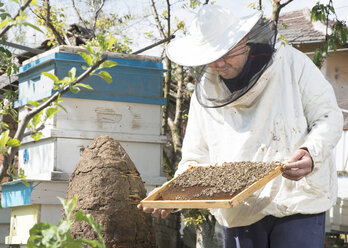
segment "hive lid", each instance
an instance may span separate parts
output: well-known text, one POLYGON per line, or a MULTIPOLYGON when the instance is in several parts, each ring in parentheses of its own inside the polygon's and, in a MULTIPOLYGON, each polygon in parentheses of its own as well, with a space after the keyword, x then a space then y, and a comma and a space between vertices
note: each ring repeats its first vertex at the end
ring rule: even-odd
MULTIPOLYGON (((47 56, 51 54, 58 53, 66 53, 77 54, 80 52, 86 52, 87 50, 82 47, 77 46, 73 46, 61 45, 50 50, 46 51, 27 60, 23 61, 22 66, 31 63, 47 56)), ((161 63, 162 59, 159 57, 144 55, 127 54, 111 52, 107 52, 106 55, 110 58, 118 58, 123 59, 136 60, 147 61, 157 63, 161 63)))

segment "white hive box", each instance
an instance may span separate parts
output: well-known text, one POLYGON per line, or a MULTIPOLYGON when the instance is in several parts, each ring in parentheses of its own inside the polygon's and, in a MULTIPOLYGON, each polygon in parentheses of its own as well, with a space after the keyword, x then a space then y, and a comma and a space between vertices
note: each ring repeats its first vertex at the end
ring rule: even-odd
POLYGON ((338 173, 338 197, 336 203, 330 210, 330 218, 327 219, 327 223, 330 219, 329 230, 333 232, 341 232, 348 233, 348 171, 347 173, 348 167, 348 130, 343 130, 342 136, 337 145, 335 149, 336 166, 338 173))
POLYGON ((342 232, 348 233, 348 198, 342 198, 338 197, 336 204, 337 205, 334 205, 331 211, 332 212, 332 216, 331 231, 342 232))
POLYGON ((343 232, 347 233, 348 231, 348 175, 339 175, 338 178, 338 197, 335 205, 332 207, 331 212, 331 229, 332 231, 343 232))
POLYGON ((45 222, 57 225, 62 217, 61 215, 62 211, 62 206, 57 197, 65 198, 67 187, 67 183, 63 181, 27 181, 29 186, 24 185, 21 181, 17 181, 6 183, 2 185, 2 195, 1 202, 3 209, 7 211, 11 210, 10 217, 11 215, 10 228, 4 234, 6 244, 17 245, 25 245, 29 237, 29 230, 36 224, 40 222, 45 222))
POLYGON ((5 241, 6 235, 8 235, 10 228, 10 223, 11 213, 10 209, 9 209, 4 208, 0 209, 0 248, 6 248, 9 246, 5 245, 5 241))
MULTIPOLYGON (((35 143, 30 137, 24 139, 19 151, 19 167, 24 169, 27 178, 35 180, 67 180, 69 175, 73 170, 79 159, 81 147, 85 147, 95 138, 103 134, 109 135, 119 141, 134 162, 143 179, 148 186, 160 185, 166 181, 161 168, 163 144, 167 141, 161 134, 162 105, 166 103, 162 95, 163 69, 159 59, 154 57, 116 54, 109 53, 109 58, 117 62, 118 66, 107 69, 113 78, 113 82, 109 84, 97 77, 92 77, 84 81, 93 87, 93 91, 83 90, 77 95, 70 93, 62 97, 64 106, 67 111, 62 110, 51 120, 45 125, 42 138, 35 143)), ((61 78, 67 74, 71 67, 76 67, 78 74, 82 72, 80 68, 83 63, 82 58, 77 54, 78 48, 62 46, 42 54, 29 60, 21 69, 19 77, 19 92, 20 120, 25 111, 24 106, 30 101, 39 100, 52 94, 52 82, 46 77, 40 74, 44 71, 50 72, 61 78)))

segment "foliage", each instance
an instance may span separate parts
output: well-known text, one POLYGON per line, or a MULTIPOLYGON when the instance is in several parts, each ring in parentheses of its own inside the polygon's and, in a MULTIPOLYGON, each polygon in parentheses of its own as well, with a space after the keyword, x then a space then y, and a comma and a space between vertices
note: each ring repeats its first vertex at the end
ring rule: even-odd
MULTIPOLYGON (((27 127, 28 130, 31 130, 31 137, 36 141, 40 139, 42 135, 41 129, 43 129, 45 124, 47 120, 52 119, 54 115, 55 114, 62 108, 63 108, 61 104, 59 103, 63 102, 59 96, 57 100, 50 103, 50 106, 44 109, 38 113, 28 122, 27 127)), ((28 101, 28 105, 25 107, 29 108, 34 107, 39 107, 40 103, 37 101, 28 101)), ((48 99, 43 99, 42 102, 44 102, 48 99)), ((46 71, 41 74, 46 75, 46 71)))
MULTIPOLYGON (((66 17, 64 13, 64 8, 58 8, 54 5, 51 5, 49 11, 49 21, 61 37, 63 37, 68 34, 67 33, 67 28, 66 17)), ((38 4, 34 10, 34 11, 38 18, 36 18, 36 22, 38 25, 45 26, 47 27, 47 31, 45 34, 49 41, 47 44, 49 46, 56 46, 59 44, 52 28, 46 26, 48 25, 45 24, 47 24, 45 19, 47 15, 47 5, 39 6, 38 4)))
MULTIPOLYGON (((9 50, 4 47, 0 46, 0 66, 1 64, 0 73, 2 70, 6 71, 7 76, 9 76, 12 74, 17 72, 18 70, 18 66, 14 63, 12 61, 12 54, 9 50)), ((5 39, 4 39, 2 43, 6 42, 5 41, 5 39)))
POLYGON ((90 245, 91 247, 102 248, 106 248, 105 243, 101 233, 102 229, 101 225, 96 222, 92 215, 83 213, 83 210, 78 210, 73 217, 74 208, 77 200, 77 196, 75 194, 74 198, 68 201, 60 198, 59 199, 63 205, 65 214, 65 219, 61 220, 57 226, 47 223, 42 222, 34 225, 30 230, 30 236, 27 243, 27 248, 82 248, 86 245, 90 245), (99 240, 91 240, 82 238, 78 238, 74 239, 70 234, 71 228, 74 223, 80 221, 84 221, 88 223, 93 229, 97 233, 99 240))
POLYGON ((195 229, 205 221, 207 221, 210 214, 210 211, 207 209, 185 209, 183 212, 183 216, 185 217, 181 219, 185 222, 186 226, 188 226, 192 224, 195 228, 195 229))
MULTIPOLYGON (((1 32, 0 39, 1 37, 0 48, 0 67, 1 65, 0 71, 1 75, 5 70, 8 77, 9 76, 14 73, 18 73, 18 67, 12 59, 12 53, 3 45, 6 42, 5 29, 15 26, 28 26, 38 31, 42 32, 40 29, 25 20, 26 14, 21 9, 13 19, 4 7, 4 3, 0 2, 0 28, 1 32)), ((20 5, 22 5, 24 1, 12 0, 20 5)), ((32 1, 31 4, 34 5, 36 4, 36 1, 32 1)))
MULTIPOLYGON (((130 15, 119 16, 115 14, 111 14, 108 16, 102 15, 96 22, 96 26, 98 33, 103 35, 107 37, 112 43, 108 46, 107 50, 111 52, 126 53, 131 53, 130 45, 132 44, 132 40, 125 33, 116 31, 111 33, 111 30, 115 28, 116 25, 122 26, 127 24, 133 17, 130 15), (121 34, 116 37, 113 33, 121 34)), ((87 43, 93 46, 97 40, 95 38, 87 42, 87 43)))
MULTIPOLYGON (((131 53, 132 51, 130 48, 131 43, 132 45, 132 40, 127 37, 126 36, 122 42, 121 41, 117 39, 109 32, 106 34, 105 34, 108 38, 109 42, 107 46, 107 51, 121 53, 131 53)), ((91 40, 90 40, 85 43, 91 47, 94 46, 98 43, 98 36, 100 36, 104 34, 99 34, 99 35, 91 40)))
POLYGON ((332 49, 335 53, 337 49, 337 45, 343 45, 347 43, 347 39, 348 31, 347 27, 345 26, 345 22, 338 20, 334 9, 332 0, 330 0, 328 4, 326 5, 318 3, 312 8, 311 13, 311 21, 320 21, 326 23, 326 36, 325 43, 321 47, 316 49, 314 53, 313 62, 319 67, 321 67, 324 57, 328 55, 330 49, 332 49), (330 25, 329 20, 329 16, 335 16, 334 23, 331 27, 332 31, 333 32, 329 32, 330 25))
MULTIPOLYGON (((18 67, 14 60, 13 62, 12 53, 5 46, 6 38, 5 34, 8 29, 15 26, 25 26, 30 27, 40 32, 43 32, 38 27, 26 21, 26 15, 24 11, 25 1, 23 0, 11 0, 18 4, 20 8, 16 16, 12 17, 6 10, 3 3, 0 1, 0 31, 1 29, 0 38, 1 39, 0 46, 0 74, 6 71, 7 76, 18 72, 18 67)), ((31 0, 29 5, 36 6, 37 0, 31 0)))
POLYGON ((85 12, 82 18, 79 10, 75 9, 80 19, 80 22, 88 29, 91 34, 93 38, 87 41, 87 43, 94 47, 96 40, 97 34, 101 34, 110 39, 114 40, 113 46, 108 47, 108 51, 122 53, 131 53, 130 45, 134 42, 132 40, 124 30, 129 23, 133 18, 133 16, 129 14, 120 15, 113 13, 104 13, 102 9, 98 10, 97 9, 103 6, 103 2, 96 0, 89 1, 85 0, 79 0, 81 6, 89 7, 86 14, 85 12))
MULTIPOLYGON (((0 3, 0 13, 3 13, 1 14, 0 15, 1 21, 0 25, 0 29, 4 28, 6 26, 17 26, 21 25, 28 26, 40 32, 43 32, 38 27, 28 22, 26 22, 26 16, 25 12, 21 10, 19 11, 19 15, 14 18, 13 19, 9 13, 8 13, 3 9, 2 8, 4 4, 2 3, 0 3)), ((15 2, 21 7, 23 5, 24 1, 25 0, 12 0, 15 2)), ((33 0, 30 4, 35 6, 37 4, 37 0, 33 0)))
POLYGON ((2 132, 0 136, 0 154, 2 155, 6 155, 6 153, 9 147, 13 147, 18 146, 20 145, 20 141, 17 139, 12 139, 9 135, 9 130, 5 130, 7 131, 2 132))
POLYGON ((348 171, 343 171, 345 170, 341 171, 337 171, 337 175, 340 176, 348 176, 348 171))

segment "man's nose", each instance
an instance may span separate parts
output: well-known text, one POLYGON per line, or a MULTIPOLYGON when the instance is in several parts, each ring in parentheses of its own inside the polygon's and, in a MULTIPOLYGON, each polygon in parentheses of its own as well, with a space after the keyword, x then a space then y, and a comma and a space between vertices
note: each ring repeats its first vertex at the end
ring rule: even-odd
POLYGON ((226 63, 224 59, 222 58, 219 59, 214 62, 214 63, 216 67, 221 67, 225 66, 226 63))

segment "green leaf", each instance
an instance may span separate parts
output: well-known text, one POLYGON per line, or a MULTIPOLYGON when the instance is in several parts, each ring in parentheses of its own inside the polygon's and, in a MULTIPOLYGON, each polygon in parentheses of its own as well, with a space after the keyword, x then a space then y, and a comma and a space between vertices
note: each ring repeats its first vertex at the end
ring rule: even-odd
POLYGON ((94 218, 91 214, 84 214, 82 210, 78 210, 75 215, 75 221, 84 221, 86 222, 97 232, 98 236, 102 236, 101 235, 102 228, 101 225, 96 222, 94 218))
POLYGON ((76 72, 76 67, 72 67, 69 72, 69 77, 73 80, 75 80, 76 72))
POLYGON ((4 48, 5 47, 0 47, 0 52, 1 52, 5 53, 8 58, 11 58, 12 54, 9 50, 4 48))
POLYGON ((21 23, 25 26, 29 26, 34 29, 42 33, 44 33, 39 27, 27 22, 25 22, 21 23))
POLYGON ((344 28, 342 28, 340 32, 341 34, 341 39, 343 44, 346 44, 347 42, 347 36, 348 30, 344 28))
POLYGON ((92 56, 89 54, 87 54, 83 52, 79 52, 80 56, 84 59, 89 66, 91 66, 93 62, 92 56))
POLYGON ((81 90, 77 87, 72 85, 69 86, 71 92, 75 94, 79 93, 80 91, 81 90))
POLYGON ((28 129, 32 129, 32 126, 30 122, 29 121, 26 128, 28 129))
POLYGON ((59 108, 64 110, 65 113, 68 113, 67 109, 62 105, 61 104, 57 104, 58 107, 59 105, 59 108))
POLYGON ((66 85, 71 83, 73 81, 68 77, 64 77, 63 79, 58 82, 64 84, 66 85))
POLYGON ((54 245, 57 241, 57 229, 59 229, 55 226, 51 226, 51 227, 47 229, 44 229, 40 232, 42 232, 43 240, 42 238, 42 243, 48 247, 59 247, 54 245))
POLYGON ((77 200, 77 196, 75 194, 74 197, 70 200, 66 200, 62 198, 58 197, 57 198, 59 199, 63 206, 65 213, 67 217, 67 219, 70 219, 72 213, 75 206, 77 200))
POLYGON ((9 130, 5 130, 7 131, 1 133, 0 140, 0 147, 5 147, 9 139, 10 139, 9 134, 9 130))
POLYGON ((96 240, 94 240, 82 239, 82 242, 89 245, 93 247, 104 247, 106 246, 102 246, 102 243, 96 240))
POLYGON ((0 29, 7 25, 9 23, 10 19, 9 19, 2 21, 0 24, 0 29))
POLYGON ((88 44, 85 46, 83 47, 85 48, 92 54, 93 54, 93 50, 91 46, 88 44))
POLYGON ((37 224, 36 224, 31 228, 29 232, 31 236, 32 235, 36 235, 41 234, 42 230, 53 228, 55 227, 54 225, 47 223, 41 222, 37 224))
POLYGON ((8 124, 4 123, 5 122, 0 122, 0 128, 7 129, 9 128, 8 124))
POLYGON ((115 66, 119 63, 116 62, 111 60, 107 60, 101 64, 100 67, 101 68, 107 68, 115 66))
POLYGON ((6 70, 7 77, 8 75, 9 77, 12 73, 12 68, 13 70, 12 66, 8 66, 6 70))
POLYGON ((80 83, 79 83, 74 86, 86 88, 92 90, 94 89, 88 84, 80 83))
POLYGON ((53 231, 57 229, 57 227, 51 224, 42 222, 37 224, 36 224, 29 230, 30 236, 27 242, 27 247, 30 248, 44 248, 48 247, 43 243, 46 243, 46 237, 43 235, 48 233, 44 231, 47 230, 53 230, 53 231))
POLYGON ((65 234, 69 233, 70 229, 71 223, 70 221, 65 220, 61 222, 58 227, 58 230, 57 230, 60 235, 62 234, 66 235, 65 234))
POLYGON ((103 49, 107 48, 107 44, 105 40, 105 37, 101 34, 97 34, 96 36, 99 46, 103 49))
POLYGON ((51 73, 45 72, 40 73, 42 74, 47 77, 48 77, 54 81, 55 82, 59 81, 58 77, 51 73))
POLYGON ((42 111, 41 111, 33 117, 31 121, 32 124, 34 128, 36 128, 40 122, 41 121, 42 111))
POLYGON ((16 147, 20 146, 20 141, 17 139, 12 139, 8 141, 7 145, 10 147, 16 147))
POLYGON ((100 72, 95 75, 97 75, 108 82, 109 83, 113 82, 112 81, 112 78, 110 74, 108 72, 104 71, 100 71, 100 72))
POLYGON ((39 107, 40 105, 40 103, 36 101, 33 101, 29 100, 28 103, 29 104, 35 107, 39 107))
POLYGON ((30 185, 27 181, 23 180, 19 180, 27 187, 30 187, 30 185))
MULTIPOLYGON (((0 13, 0 17, 3 21, 4 20, 8 17, 11 17, 9 13, 2 13, 1 15, 0 13)), ((4 12, 4 10, 0 11, 3 12, 4 12)))
POLYGON ((37 0, 32 0, 30 4, 35 5, 37 5, 38 0, 37 2, 37 0))
POLYGON ((45 112, 46 116, 46 119, 51 119, 54 115, 55 114, 60 110, 57 106, 52 107, 48 108, 47 108, 45 112))
POLYGON ((41 138, 42 134, 42 132, 37 132, 31 135, 31 137, 36 141, 37 141, 41 138))

